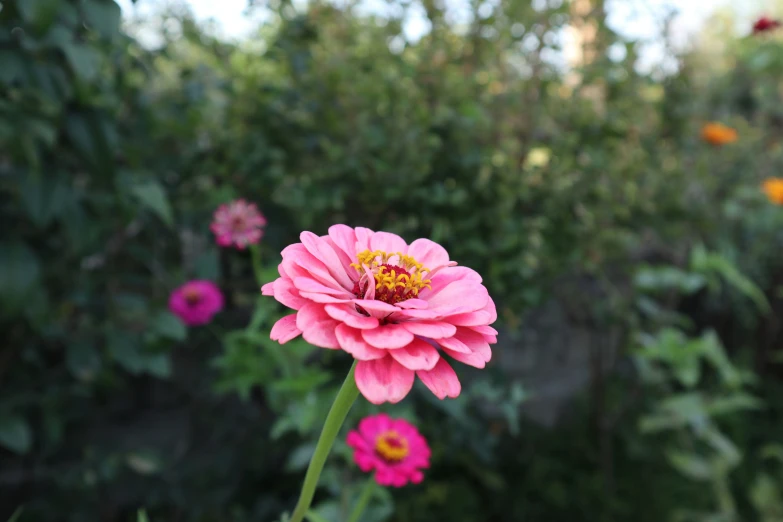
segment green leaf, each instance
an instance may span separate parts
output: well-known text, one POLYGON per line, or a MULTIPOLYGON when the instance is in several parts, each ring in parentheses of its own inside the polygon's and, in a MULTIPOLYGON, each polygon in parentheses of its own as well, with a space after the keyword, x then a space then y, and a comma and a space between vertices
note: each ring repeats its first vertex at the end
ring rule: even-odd
POLYGON ((72 194, 67 185, 60 180, 46 180, 42 176, 26 175, 19 186, 22 202, 28 215, 35 224, 40 227, 45 227, 54 219, 68 209, 72 200, 72 194))
POLYGON ((10 85, 15 82, 24 82, 26 75, 27 65, 23 59, 23 55, 16 51, 8 50, 0 50, 0 84, 10 85))
POLYGON ((0 243, 0 297, 0 302, 4 313, 12 314, 24 308, 27 300, 35 289, 38 282, 40 267, 37 257, 27 246, 21 243, 0 243))
POLYGON ((78 378, 84 381, 92 381, 95 377, 101 366, 101 359, 99 354, 94 345, 88 342, 74 342, 68 346, 66 354, 66 365, 71 373, 78 378))
POLYGON ((149 519, 147 515, 145 510, 142 509, 137 512, 137 522, 149 522, 149 519))
POLYGON ((28 452, 32 444, 32 434, 28 424, 23 418, 15 416, 0 418, 0 445, 17 454, 24 454, 28 452))
POLYGON ((135 452, 127 455, 125 461, 128 466, 137 473, 143 475, 151 475, 157 473, 160 469, 160 459, 155 455, 144 452, 135 452))
POLYGON ((19 506, 13 513, 7 522, 17 522, 19 519, 22 513, 24 508, 23 506, 19 506))
POLYGON ((113 38, 118 34, 121 18, 121 8, 112 0, 81 0, 81 9, 87 25, 97 31, 103 37, 109 39, 113 38))
POLYGON ((667 459, 672 466, 684 475, 694 480, 707 481, 711 479, 713 470, 709 462, 695 455, 674 451, 666 452, 667 459))
POLYGON ((89 82, 95 79, 99 72, 101 57, 100 53, 95 49, 86 45, 74 43, 69 43, 61 47, 72 70, 77 78, 85 82, 89 82))
POLYGON ((290 453, 285 464, 285 471, 298 471, 304 469, 309 463, 315 451, 315 443, 309 443, 300 446, 290 453))
POLYGON ((154 331, 161 336, 174 340, 181 341, 185 339, 187 335, 187 327, 175 316, 167 311, 162 311, 156 315, 152 322, 151 326, 154 331))
POLYGON ((133 195, 138 198, 142 204, 157 214, 166 225, 173 226, 173 213, 164 189, 157 181, 147 181, 131 188, 133 195))
POLYGON ((170 377, 171 373, 171 364, 170 355, 163 353, 155 354, 147 355, 144 360, 144 370, 148 373, 161 379, 170 377))
POLYGON ((38 33, 42 33, 46 31, 54 20, 57 14, 61 0, 24 0, 16 3, 18 9, 24 21, 34 27, 38 33))

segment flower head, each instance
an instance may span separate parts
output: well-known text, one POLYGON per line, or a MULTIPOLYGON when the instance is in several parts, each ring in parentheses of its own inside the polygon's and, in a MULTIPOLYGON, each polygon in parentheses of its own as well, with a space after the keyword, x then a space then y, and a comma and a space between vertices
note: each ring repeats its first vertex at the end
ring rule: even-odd
POLYGON ((195 326, 209 323, 215 314, 223 308, 224 299, 219 287, 210 281, 202 280, 194 280, 186 283, 172 292, 169 299, 169 310, 176 315, 188 326, 195 326))
POLYGON ((766 16, 761 16, 753 25, 753 34, 757 34, 765 32, 771 31, 781 26, 781 21, 773 19, 766 16))
POLYGON ((712 145, 719 146, 729 144, 737 141, 738 135, 736 130, 723 124, 716 122, 711 122, 704 125, 702 129, 702 137, 704 140, 712 145))
POLYGON ((762 189, 768 197, 769 201, 778 205, 783 205, 783 178, 772 177, 765 180, 762 185, 762 189))
POLYGON ((319 347, 344 350, 358 360, 355 373, 358 389, 371 403, 398 402, 409 393, 416 375, 438 398, 457 397, 461 390, 460 382, 444 355, 481 369, 491 358, 490 344, 496 343, 497 331, 490 326, 497 318, 496 308, 478 273, 468 268, 456 266, 443 247, 427 239, 417 239, 409 245, 398 235, 335 224, 324 237, 303 231, 300 242, 283 249, 278 279, 261 287, 263 292, 296 311, 277 322, 272 329, 271 338, 282 344, 302 334, 306 341, 319 347))
POLYGON ((214 219, 210 227, 216 238, 217 243, 221 246, 234 246, 239 249, 243 249, 248 245, 258 243, 263 235, 262 227, 266 226, 266 221, 255 204, 239 199, 226 204, 220 205, 214 214, 214 219))
POLYGON ((365 472, 375 471, 375 479, 378 484, 385 486, 401 487, 411 482, 418 485, 423 479, 423 473, 419 470, 428 468, 431 451, 426 441, 419 433, 415 426, 402 419, 392 419, 382 413, 377 415, 365 417, 359 424, 358 429, 350 432, 347 438, 347 444, 354 449, 354 460, 361 470, 365 472))

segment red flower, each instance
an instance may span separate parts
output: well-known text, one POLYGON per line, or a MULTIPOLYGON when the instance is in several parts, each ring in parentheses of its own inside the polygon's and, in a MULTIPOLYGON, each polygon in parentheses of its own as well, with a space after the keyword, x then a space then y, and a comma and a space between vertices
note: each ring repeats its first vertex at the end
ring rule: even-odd
POLYGON ((753 34, 756 34, 773 30, 781 26, 781 21, 773 19, 766 16, 762 16, 754 23, 753 28, 753 34))

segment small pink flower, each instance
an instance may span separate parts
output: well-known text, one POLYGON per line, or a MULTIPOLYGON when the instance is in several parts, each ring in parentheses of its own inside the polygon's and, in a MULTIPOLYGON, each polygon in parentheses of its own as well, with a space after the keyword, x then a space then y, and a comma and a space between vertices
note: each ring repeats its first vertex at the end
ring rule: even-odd
POLYGON ((186 325, 195 326, 209 323, 215 314, 223 308, 224 298, 219 288, 213 282, 205 280, 194 280, 186 283, 173 291, 170 296, 169 303, 169 310, 180 318, 186 325))
POLYGON ((243 249, 248 245, 258 243, 263 235, 262 227, 266 226, 266 221, 255 204, 240 199, 226 204, 220 205, 214 214, 214 220, 210 227, 216 238, 216 242, 221 246, 234 246, 239 249, 243 249))
POLYGON ((423 473, 419 470, 429 468, 431 451, 426 441, 419 433, 415 426, 402 419, 392 419, 382 413, 377 415, 365 417, 359 424, 358 430, 351 431, 347 438, 347 444, 354 449, 354 461, 363 472, 375 471, 375 479, 378 484, 385 486, 401 487, 411 482, 418 485, 423 479, 423 473))
POLYGON ((288 246, 282 253, 282 261, 278 268, 281 278, 262 286, 262 293, 297 311, 279 320, 272 329, 271 338, 282 344, 302 334, 306 341, 319 347, 344 350, 358 360, 355 373, 358 389, 371 403, 398 402, 408 394, 416 376, 439 398, 458 397, 461 386, 456 374, 443 355, 481 369, 491 358, 490 344, 497 342, 497 331, 490 326, 497 318, 496 308, 478 273, 466 267, 457 267, 443 247, 427 239, 417 239, 409 245, 398 235, 335 224, 324 237, 305 231, 299 236, 302 242, 288 246))
POLYGON ((756 20, 753 26, 753 33, 757 34, 774 30, 781 26, 781 21, 773 19, 766 16, 763 16, 756 20))

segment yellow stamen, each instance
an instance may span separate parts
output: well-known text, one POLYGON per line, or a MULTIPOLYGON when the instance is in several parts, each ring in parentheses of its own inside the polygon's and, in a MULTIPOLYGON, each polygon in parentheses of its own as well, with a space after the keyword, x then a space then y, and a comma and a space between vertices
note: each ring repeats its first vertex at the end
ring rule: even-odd
POLYGON ((408 441, 397 432, 392 430, 379 434, 376 440, 375 451, 386 460, 392 462, 398 462, 404 459, 409 453, 408 441))
POLYGON ((375 289, 385 293, 381 299, 390 302, 396 302, 418 296, 422 288, 431 288, 431 279, 423 279, 423 274, 429 274, 429 270, 412 257, 398 252, 388 253, 381 251, 366 250, 357 255, 357 262, 350 265, 360 273, 364 275, 364 267, 368 267, 375 280, 375 289))

